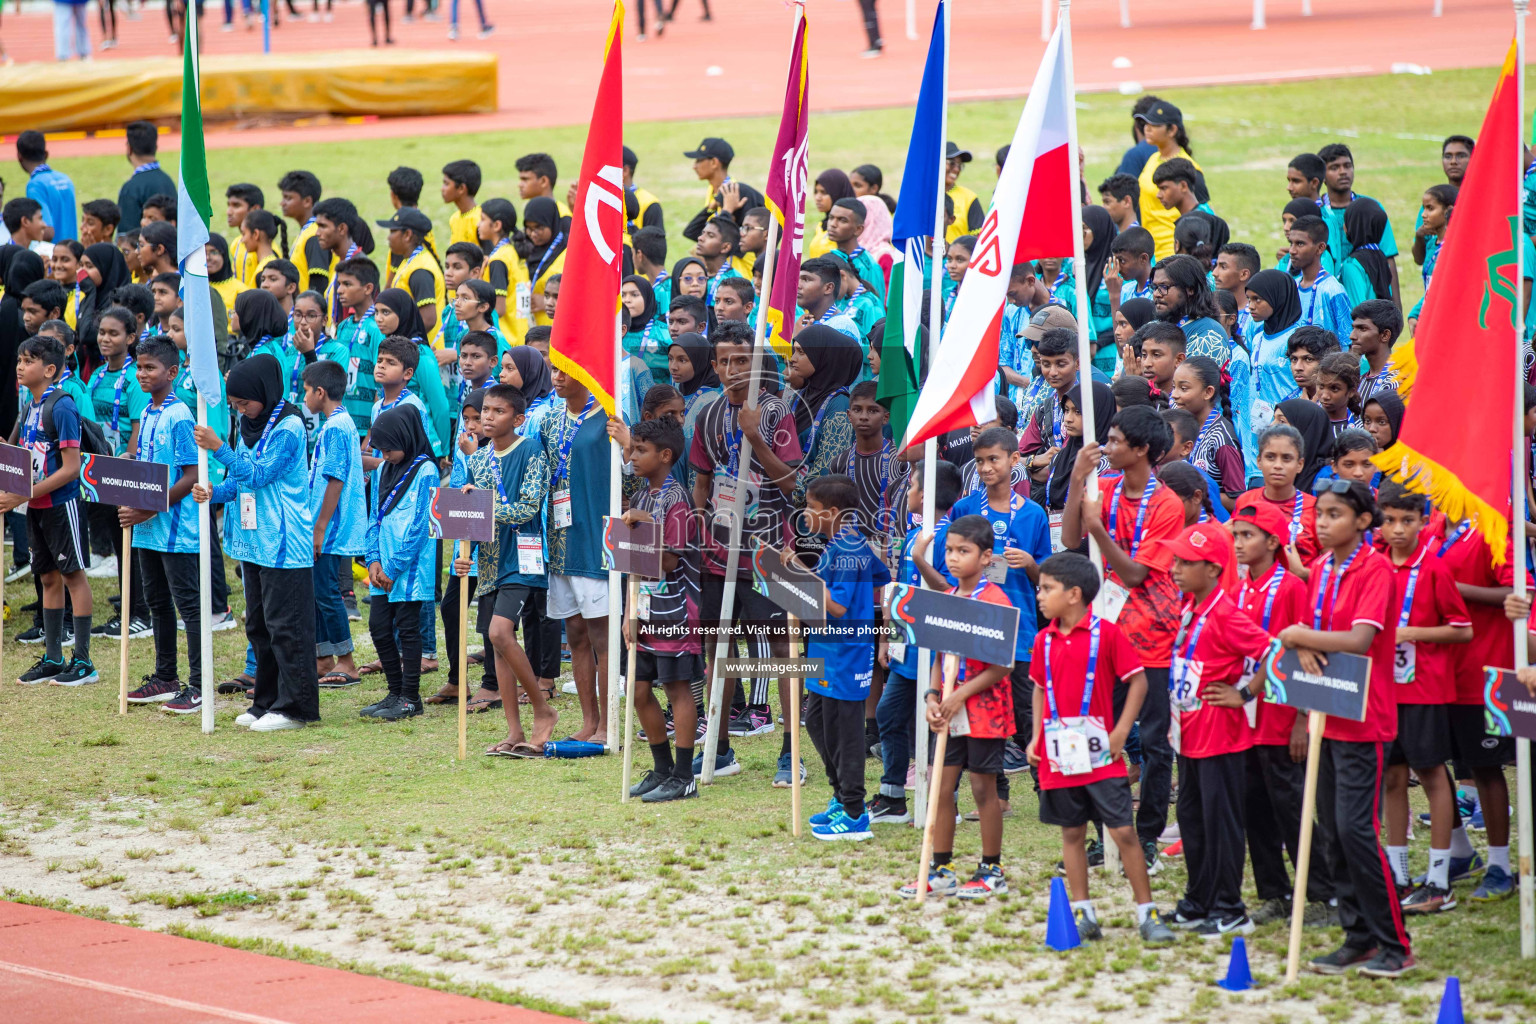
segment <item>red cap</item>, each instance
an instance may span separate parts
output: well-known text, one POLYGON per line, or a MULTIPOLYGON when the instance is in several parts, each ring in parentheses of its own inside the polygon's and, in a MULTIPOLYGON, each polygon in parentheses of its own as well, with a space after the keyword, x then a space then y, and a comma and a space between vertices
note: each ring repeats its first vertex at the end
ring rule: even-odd
POLYGON ((1266 502, 1255 502, 1239 506, 1233 514, 1233 518, 1250 522, 1258 529, 1280 540, 1283 545, 1289 543, 1291 522, 1289 517, 1277 507, 1266 502))
POLYGON ((1176 539, 1166 543, 1166 549, 1179 558, 1189 561, 1205 561, 1214 563, 1224 571, 1230 566, 1233 550, 1231 537, 1219 523, 1207 522, 1191 525, 1176 539))

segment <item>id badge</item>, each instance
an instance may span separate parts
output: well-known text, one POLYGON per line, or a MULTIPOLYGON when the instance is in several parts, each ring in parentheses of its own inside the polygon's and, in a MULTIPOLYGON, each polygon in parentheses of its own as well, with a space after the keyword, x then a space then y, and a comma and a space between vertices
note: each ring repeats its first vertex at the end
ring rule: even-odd
POLYGON ((243 491, 240 495, 240 522, 243 530, 257 530, 257 518, 256 503, 254 493, 243 491))
POLYGON ((1050 766, 1060 775, 1071 776, 1090 773, 1093 769, 1089 748, 1088 738, 1083 731, 1068 726, 1062 721, 1046 721, 1044 729, 1047 756, 1050 766))
POLYGON ((43 453, 33 450, 30 454, 32 470, 32 479, 34 483, 41 482, 46 476, 46 457, 43 453))
POLYGON ((1169 677, 1170 705, 1181 711, 1193 711, 1201 705, 1199 697, 1203 663, 1194 659, 1174 658, 1169 677))
POLYGON ((569 528, 573 523, 570 488, 564 488, 553 492, 552 500, 552 527, 558 529, 569 528))
POLYGON ((1128 599, 1129 591, 1116 581, 1106 578, 1103 582, 1094 603, 1095 609, 1101 619, 1116 622, 1128 599))
POLYGON ((537 535, 525 535, 519 534, 517 538, 517 546, 519 573, 526 575, 544 575, 544 562, 542 542, 542 537, 537 535))
POLYGON ((636 606, 636 613, 638 620, 649 621, 651 614, 651 603, 653 592, 651 588, 643 585, 638 590, 636 606))
POLYGON ((1003 585, 1007 579, 1008 566, 1005 560, 995 552, 992 558, 985 567, 985 575, 988 580, 999 585, 1003 585))
POLYGON ((1409 684, 1414 682, 1415 678, 1416 656, 1416 644, 1412 642, 1396 643, 1394 661, 1394 682, 1401 684, 1409 684))
POLYGON ((354 389, 357 380, 360 363, 360 357, 350 357, 348 363, 348 390, 354 389))
POLYGON ((122 451, 124 447, 121 431, 104 425, 103 430, 106 441, 114 453, 122 451))
POLYGON ((525 320, 531 319, 531 287, 529 283, 520 282, 516 285, 515 294, 516 317, 525 320))
POLYGON ((902 641, 892 641, 888 643, 888 660, 892 665, 900 662, 904 663, 908 646, 902 641))
POLYGON ((713 479, 713 504, 717 513, 726 510, 734 501, 736 490, 736 478, 717 474, 713 479))
POLYGON ((1064 515, 1063 511, 1049 513, 1049 523, 1051 546, 1053 552, 1060 552, 1064 550, 1061 538, 1064 515))
POLYGON ((948 726, 948 734, 953 737, 964 737, 970 735, 969 720, 967 708, 963 704, 950 720, 948 726))
MULTIPOLYGON (((1250 687, 1261 662, 1251 658, 1245 658, 1243 674, 1236 685, 1238 689, 1253 693, 1257 692, 1250 687)), ((1257 728, 1257 720, 1259 704, 1259 699, 1245 701, 1243 709, 1249 728, 1257 728)))

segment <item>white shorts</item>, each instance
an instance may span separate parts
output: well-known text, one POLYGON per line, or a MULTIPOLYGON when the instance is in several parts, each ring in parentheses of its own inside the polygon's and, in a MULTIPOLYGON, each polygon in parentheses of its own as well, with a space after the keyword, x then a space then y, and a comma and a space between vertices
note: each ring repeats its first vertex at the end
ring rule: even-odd
POLYGON ((579 615, 585 619, 606 617, 609 612, 608 580, 560 574, 550 574, 548 578, 547 614, 550 619, 563 620, 579 615))

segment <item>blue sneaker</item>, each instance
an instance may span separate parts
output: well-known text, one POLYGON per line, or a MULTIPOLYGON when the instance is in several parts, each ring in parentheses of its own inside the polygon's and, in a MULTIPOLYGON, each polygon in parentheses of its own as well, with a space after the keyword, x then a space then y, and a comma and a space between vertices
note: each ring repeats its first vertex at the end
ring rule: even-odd
POLYGON ((1026 771, 1029 767, 1027 758, 1023 750, 1010 738, 1005 744, 1003 755, 1003 766, 1004 774, 1017 774, 1026 771))
MULTIPOLYGON (((1475 852, 1469 857, 1451 857, 1449 866, 1448 879, 1451 883, 1468 880, 1485 870, 1485 863, 1480 854, 1475 852)), ((1414 877, 1413 886, 1423 886, 1427 881, 1427 874, 1414 877)))
MULTIPOLYGON (((946 865, 930 871, 926 895, 945 897, 954 896, 958 890, 958 880, 952 866, 946 865)), ((917 887, 910 883, 898 890, 900 897, 911 899, 917 897, 917 887)))
MULTIPOLYGON (((788 753, 783 753, 778 757, 777 768, 772 784, 774 788, 792 788, 793 780, 791 764, 792 756, 788 753)), ((800 780, 803 785, 806 780, 806 769, 802 759, 799 766, 800 780)))
POLYGON ((835 818, 843 813, 843 808, 837 798, 831 798, 825 811, 814 814, 808 819, 808 823, 814 827, 830 824, 835 818))
POLYGON ((857 819, 852 819, 839 808, 835 816, 827 824, 813 825, 811 832, 813 837, 823 841, 862 841, 872 838, 873 834, 870 829, 869 818, 867 811, 857 819))
MULTIPOLYGON (((1478 799, 1475 791, 1469 792, 1458 787, 1455 799, 1460 820, 1469 827, 1479 831, 1483 831, 1482 817, 1478 799), (1470 824, 1475 817, 1476 825, 1470 824)), ((1431 822, 1431 816, 1429 812, 1421 812, 1418 816, 1419 821, 1427 827, 1431 822)))
POLYGON ((1476 810, 1469 816, 1464 819, 1467 828, 1472 831, 1481 832, 1486 831, 1486 824, 1482 808, 1478 805, 1476 810))
MULTIPOLYGON (((731 749, 722 754, 717 754, 714 773, 716 777, 730 776, 741 773, 742 767, 736 758, 734 749, 731 749)), ((703 774, 703 757, 702 753, 695 756, 692 766, 693 775, 697 778, 703 774)))
POLYGON ((1491 902, 1504 899, 1512 895, 1514 891, 1514 879, 1502 867, 1495 865, 1488 867, 1481 882, 1471 895, 1471 899, 1478 902, 1491 902))

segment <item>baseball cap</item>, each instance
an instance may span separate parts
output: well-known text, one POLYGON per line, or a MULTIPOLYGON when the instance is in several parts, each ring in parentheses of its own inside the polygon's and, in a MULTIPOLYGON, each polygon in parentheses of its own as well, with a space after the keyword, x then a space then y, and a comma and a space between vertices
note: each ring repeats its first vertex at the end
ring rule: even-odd
POLYGON ((723 163, 729 163, 734 157, 734 151, 730 144, 723 139, 712 137, 705 137, 695 149, 684 153, 685 157, 696 160, 701 159, 714 158, 718 159, 723 163))
POLYGON ((946 159, 958 159, 963 163, 968 163, 972 161, 973 157, 970 151, 961 149, 951 141, 946 143, 946 159))
POLYGON ((1262 502, 1249 502, 1238 507, 1233 514, 1233 518, 1249 522, 1261 531, 1277 538, 1284 544, 1289 542, 1290 532, 1290 518, 1276 506, 1262 502))
POLYGON ((432 230, 432 221, 418 209, 413 207, 400 207, 390 218, 376 221, 376 225, 389 229, 401 229, 410 230, 420 235, 424 236, 432 230))
POLYGON ((1165 549, 1175 556, 1188 561, 1201 561, 1212 562, 1224 571, 1229 567, 1233 552, 1231 541, 1223 526, 1215 522, 1195 523, 1186 529, 1179 537, 1165 543, 1165 549))
POLYGON ((1135 115, 1136 118, 1152 125, 1175 125, 1182 124, 1182 114, 1178 107, 1166 101, 1160 100, 1145 112, 1135 115))
POLYGON ((1032 341, 1039 341, 1047 330, 1059 328, 1069 329, 1075 332, 1077 328, 1077 321, 1070 311, 1064 307, 1056 305, 1049 305, 1034 313, 1022 333, 1025 338, 1032 341))

